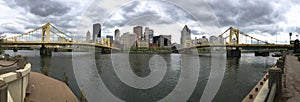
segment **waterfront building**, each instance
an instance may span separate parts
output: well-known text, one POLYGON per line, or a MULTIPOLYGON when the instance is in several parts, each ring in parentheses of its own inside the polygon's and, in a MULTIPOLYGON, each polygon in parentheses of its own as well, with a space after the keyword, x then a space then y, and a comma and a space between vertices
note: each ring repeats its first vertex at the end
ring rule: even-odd
POLYGON ((153 40, 155 44, 159 47, 171 47, 171 35, 161 35, 153 37, 153 40))
POLYGON ((142 32, 143 34, 143 27, 141 26, 137 26, 133 28, 133 32, 135 33, 138 40, 142 40, 143 36, 142 32))
POLYGON ((95 44, 97 42, 97 38, 100 38, 101 36, 101 24, 97 23, 93 25, 93 35, 92 39, 95 44))
POLYGON ((121 48, 124 50, 126 50, 132 47, 133 46, 135 46, 136 40, 137 39, 136 34, 132 33, 134 34, 132 34, 128 32, 126 33, 125 33, 121 36, 120 41, 121 48))
POLYGON ((187 40, 191 40, 191 31, 188 27, 186 24, 181 32, 181 44, 185 44, 185 43, 187 40))
POLYGON ((203 45, 208 45, 209 44, 209 40, 205 37, 207 36, 202 36, 201 40, 200 38, 200 43, 203 45))
POLYGON ((86 42, 88 42, 89 43, 91 39, 91 35, 89 31, 86 33, 86 42))
POLYGON ((120 31, 121 30, 117 29, 115 31, 115 41, 118 42, 120 41, 120 31))
POLYGON ((155 30, 151 29, 149 31, 149 43, 153 43, 154 31, 155 30))

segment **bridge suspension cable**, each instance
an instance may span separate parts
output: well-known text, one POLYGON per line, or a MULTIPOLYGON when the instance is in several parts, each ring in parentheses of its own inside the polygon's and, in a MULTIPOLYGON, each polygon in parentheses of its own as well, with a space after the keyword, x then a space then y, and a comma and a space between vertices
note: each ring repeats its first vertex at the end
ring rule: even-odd
POLYGON ((8 41, 19 42, 25 41, 28 42, 72 42, 75 40, 72 37, 66 34, 60 30, 52 24, 51 23, 47 23, 41 27, 36 28, 28 32, 21 34, 20 34, 16 36, 4 38, 8 41))
POLYGON ((226 30, 220 35, 219 36, 224 38, 226 40, 228 37, 229 39, 229 44, 239 44, 241 39, 241 35, 245 36, 246 40, 247 38, 251 38, 251 44, 253 39, 257 41, 257 42, 261 42, 265 44, 269 44, 268 42, 258 39, 247 34, 243 32, 242 32, 238 29, 232 28, 234 27, 230 27, 226 30), (224 37, 223 37, 228 31, 229 33, 229 35, 224 37), (236 42, 233 41, 233 37, 235 37, 236 42))

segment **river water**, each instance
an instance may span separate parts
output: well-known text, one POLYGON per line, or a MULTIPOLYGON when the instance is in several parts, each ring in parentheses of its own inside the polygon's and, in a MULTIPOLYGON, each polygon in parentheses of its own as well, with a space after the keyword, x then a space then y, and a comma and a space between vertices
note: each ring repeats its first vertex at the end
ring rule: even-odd
MULTIPOLYGON (((188 86, 191 88, 179 88, 177 92, 182 92, 176 99, 186 99, 192 102, 199 101, 208 82, 212 64, 219 64, 217 63, 212 63, 212 58, 208 56, 192 56, 182 57, 185 55, 175 54, 152 55, 144 54, 134 54, 130 55, 124 54, 105 55, 97 54, 95 57, 93 53, 83 52, 53 52, 52 57, 41 57, 38 50, 31 51, 19 51, 15 53, 11 51, 4 51, 12 56, 17 55, 28 56, 31 64, 32 64, 32 71, 42 73, 62 81, 64 80, 64 72, 68 77, 68 85, 78 98, 80 97, 80 88, 86 94, 89 101, 99 101, 100 92, 96 90, 97 85, 101 85, 97 81, 101 80, 105 86, 112 94, 110 94, 122 100, 132 102, 158 101, 166 97, 172 92, 177 89, 177 84, 183 79, 188 80, 196 77, 195 86, 189 84, 184 86, 188 86), (152 87, 142 89, 136 87, 148 87, 137 83, 130 85, 123 80, 125 80, 134 82, 136 80, 130 80, 132 77, 125 76, 129 74, 121 74, 119 73, 132 71, 137 76, 141 78, 147 78, 151 76, 150 78, 155 78, 161 75, 164 76, 152 87), (190 75, 186 76, 181 72, 191 67, 200 67, 200 71, 195 73, 191 70, 190 75), (131 66, 129 69, 123 68, 113 68, 119 65, 121 67, 124 65, 115 63, 124 62, 131 66), (183 58, 188 59, 185 63, 187 64, 182 69, 183 62, 183 58), (199 62, 199 66, 193 64, 188 62, 199 62), (82 74, 89 73, 89 75, 76 75, 81 73, 82 74), (96 70, 91 70, 95 65, 96 66, 96 70), (92 66, 91 62, 96 62, 92 66), (158 74, 151 75, 156 72, 158 74), (100 75, 101 79, 97 79, 100 75), (166 72, 162 74, 159 72, 166 72), (119 56, 117 57, 111 57, 113 56, 119 56), (75 70, 76 76, 74 73, 75 70)), ((225 59, 224 76, 220 86, 213 100, 215 102, 222 102, 226 101, 231 102, 239 102, 245 97, 252 88, 262 77, 272 65, 276 62, 277 58, 269 57, 255 57, 253 53, 245 53, 239 58, 229 58, 225 59)), ((154 83, 158 80, 149 80, 152 82, 143 82, 146 83, 154 83)))

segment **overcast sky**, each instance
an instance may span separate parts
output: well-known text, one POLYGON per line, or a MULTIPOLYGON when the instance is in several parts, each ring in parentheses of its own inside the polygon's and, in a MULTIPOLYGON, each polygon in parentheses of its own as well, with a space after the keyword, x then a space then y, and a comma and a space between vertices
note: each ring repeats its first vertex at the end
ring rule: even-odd
MULTIPOLYGON (((100 23, 103 27, 102 36, 109 35, 113 35, 114 29, 120 29, 121 33, 132 32, 132 27, 139 25, 152 28, 155 32, 155 35, 172 35, 172 41, 179 43, 180 36, 180 32, 185 25, 188 25, 192 31, 193 37, 209 36, 214 35, 219 35, 229 27, 231 26, 239 29, 243 32, 260 39, 266 41, 273 43, 287 43, 289 39, 289 32, 293 32, 293 40, 300 31, 300 0, 212 0, 180 0, 153 0, 149 1, 115 0, 31 0, 0 0, 0 14, 0 34, 4 34, 10 36, 27 32, 48 22, 50 22, 66 33, 76 37, 76 38, 81 40, 85 39, 85 34, 88 30, 92 33, 92 23, 100 23)), ((243 43, 250 39, 243 38, 243 43)))

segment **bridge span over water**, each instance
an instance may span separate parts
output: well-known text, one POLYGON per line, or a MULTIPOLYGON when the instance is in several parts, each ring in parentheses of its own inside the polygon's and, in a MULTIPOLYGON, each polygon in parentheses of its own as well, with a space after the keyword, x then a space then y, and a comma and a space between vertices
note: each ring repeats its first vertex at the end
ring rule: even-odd
POLYGON ((58 48, 63 48, 70 49, 71 46, 89 46, 102 49, 102 53, 110 53, 112 49, 113 50, 121 50, 118 48, 112 47, 109 45, 105 45, 97 43, 90 43, 75 41, 74 38, 67 34, 63 32, 56 27, 52 24, 50 23, 48 23, 44 25, 28 32, 11 37, 4 38, 0 43, 1 43, 0 47, 10 48, 15 49, 16 52, 19 47, 29 46, 33 46, 36 45, 40 46, 40 54, 43 55, 51 55, 51 48, 53 48, 56 46, 61 46, 58 48))

